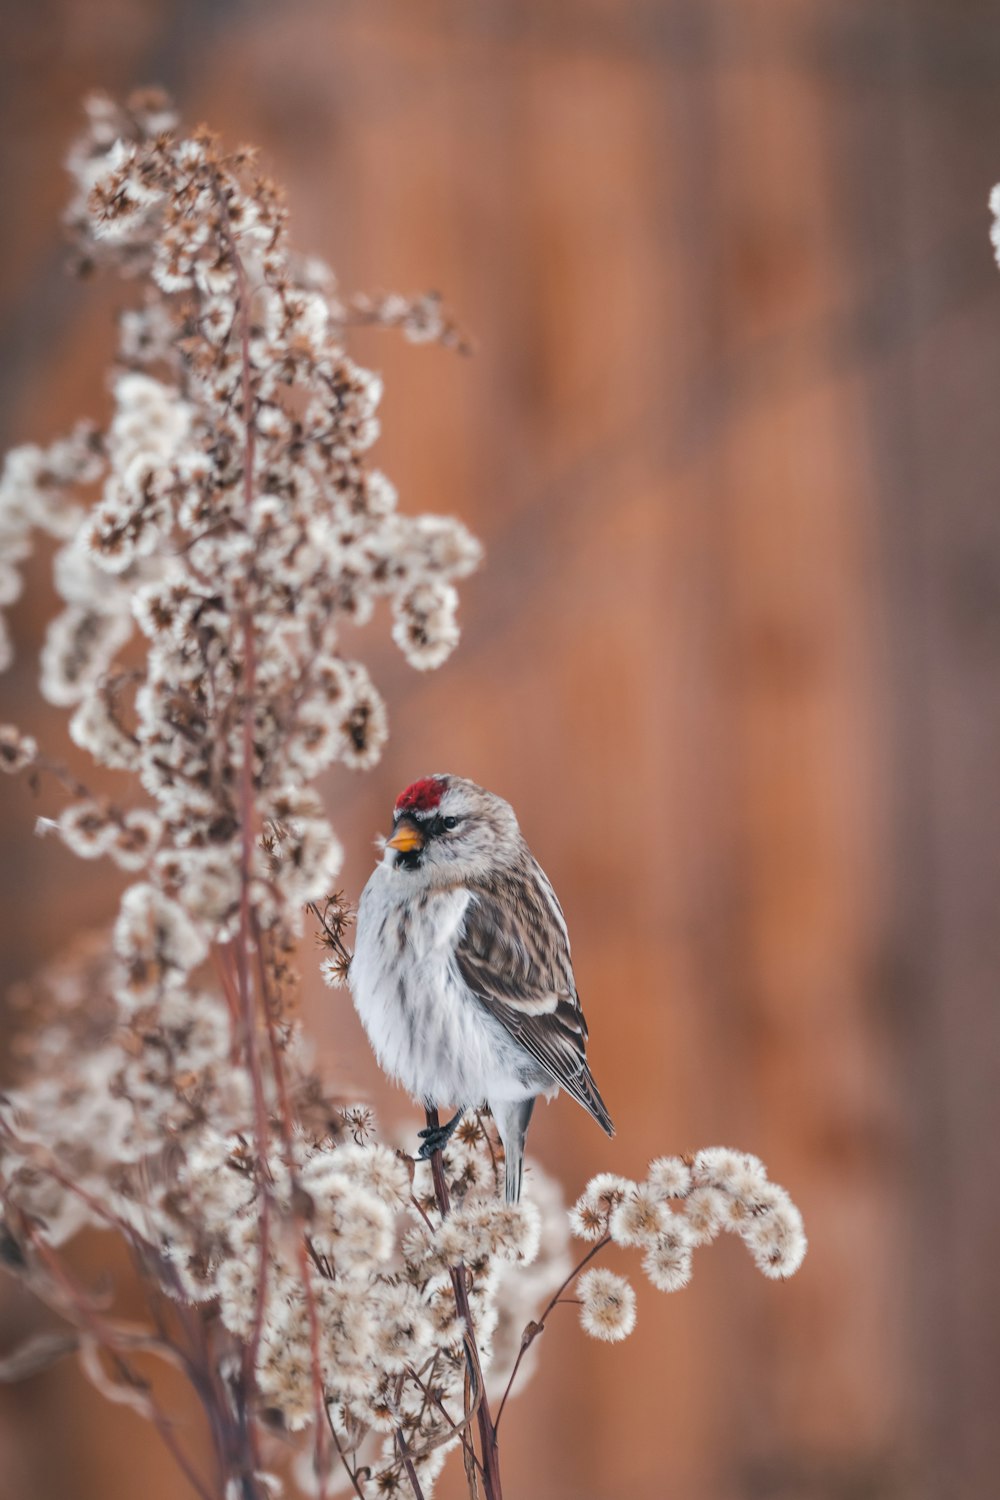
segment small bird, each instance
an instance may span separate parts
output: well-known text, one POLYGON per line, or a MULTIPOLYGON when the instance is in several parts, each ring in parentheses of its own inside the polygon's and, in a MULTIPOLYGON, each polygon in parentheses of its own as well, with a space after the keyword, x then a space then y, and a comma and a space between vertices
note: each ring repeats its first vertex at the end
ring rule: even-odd
POLYGON ((427 1107, 457 1105, 458 1113, 438 1130, 424 1130, 423 1158, 444 1147, 466 1109, 489 1106, 505 1149, 505 1200, 515 1203, 520 1197, 525 1137, 536 1098, 566 1090, 612 1136, 615 1129, 586 1062, 587 1027, 577 995, 564 916, 551 884, 523 840, 513 809, 504 799, 459 776, 433 775, 414 782, 396 799, 391 836, 359 902, 354 953, 348 976, 354 1003, 381 1067, 427 1107))

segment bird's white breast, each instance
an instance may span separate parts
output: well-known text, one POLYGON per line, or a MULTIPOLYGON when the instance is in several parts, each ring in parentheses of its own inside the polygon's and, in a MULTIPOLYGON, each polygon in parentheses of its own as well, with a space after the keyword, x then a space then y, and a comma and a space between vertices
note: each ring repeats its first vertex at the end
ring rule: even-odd
POLYGON ((463 888, 418 887, 409 873, 384 864, 377 867, 365 889, 358 910, 355 950, 349 975, 355 1005, 382 1068, 420 1101, 475 1107, 490 1099, 524 1099, 539 1091, 534 1067, 525 1053, 470 992, 456 969, 455 952, 470 896, 463 888))

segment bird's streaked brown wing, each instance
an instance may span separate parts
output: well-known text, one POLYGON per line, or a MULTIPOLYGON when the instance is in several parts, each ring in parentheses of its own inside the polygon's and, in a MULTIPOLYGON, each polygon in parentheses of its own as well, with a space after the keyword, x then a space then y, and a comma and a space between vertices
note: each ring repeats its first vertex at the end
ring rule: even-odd
POLYGON ((611 1136, 615 1129, 586 1062, 587 1028, 576 991, 564 918, 552 888, 540 867, 533 863, 526 872, 508 872, 473 886, 456 954, 459 973, 483 1005, 558 1084, 576 1099, 611 1136))

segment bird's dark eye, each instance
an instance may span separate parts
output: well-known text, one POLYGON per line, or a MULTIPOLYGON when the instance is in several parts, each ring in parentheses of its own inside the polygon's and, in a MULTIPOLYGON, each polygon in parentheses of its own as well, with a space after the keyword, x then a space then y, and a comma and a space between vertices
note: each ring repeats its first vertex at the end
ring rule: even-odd
POLYGON ((452 816, 447 816, 442 819, 442 824, 444 828, 450 830, 456 827, 459 821, 458 817, 452 816))

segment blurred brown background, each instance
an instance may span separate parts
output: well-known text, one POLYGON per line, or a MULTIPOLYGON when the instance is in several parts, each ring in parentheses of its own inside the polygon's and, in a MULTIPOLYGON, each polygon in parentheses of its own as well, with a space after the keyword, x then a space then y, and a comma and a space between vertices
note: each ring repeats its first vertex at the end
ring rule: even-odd
MULTIPOLYGON (((394 654, 383 619, 366 649, 392 709, 392 744, 374 775, 332 777, 328 788, 356 896, 396 791, 419 772, 456 769, 510 796, 568 911, 599 1080, 620 1131, 610 1144, 565 1100, 538 1116, 531 1145, 573 1194, 597 1168, 640 1171, 649 1155, 723 1141, 758 1152, 804 1208, 812 1251, 787 1287, 763 1282, 734 1243, 703 1253, 691 1288, 667 1299, 642 1283, 637 1335, 612 1350, 585 1341, 569 1315, 545 1337, 541 1373, 507 1419, 505 1469, 512 1500, 990 1500, 1000 1472, 1000 1204, 997 1193, 1000 898, 1000 280, 991 259, 985 197, 1000 173, 1000 12, 994 0, 245 0, 4 0, 0 88, 0 437, 49 438, 78 414, 102 415, 115 286, 68 281, 56 222, 65 194, 60 164, 84 91, 160 81, 232 142, 256 141, 291 198, 294 242, 330 257, 346 288, 442 289, 479 345, 474 360, 366 334, 355 351, 387 376, 381 463, 409 508, 459 512, 488 543, 487 568, 463 589, 464 644, 441 673, 417 676, 394 654)), ((70 1366, 0 1394, 0 1500, 171 1500, 185 1492, 153 1435, 127 1412, 107 1408, 70 1366)), ((31 837, 39 806, 5 783, 0 891, 7 980, 113 909, 112 878, 31 837)), ((37 707, 31 651, 49 602, 42 565, 15 614, 22 654, 1 688, 3 713, 64 746, 64 716, 37 707)), ((310 985, 309 1005, 327 1073, 357 1094, 379 1086, 347 999, 310 985)), ((3 1351, 32 1321, 9 1283, 0 1290, 3 1351)), ((460 1465, 440 1493, 460 1493, 460 1465)))

